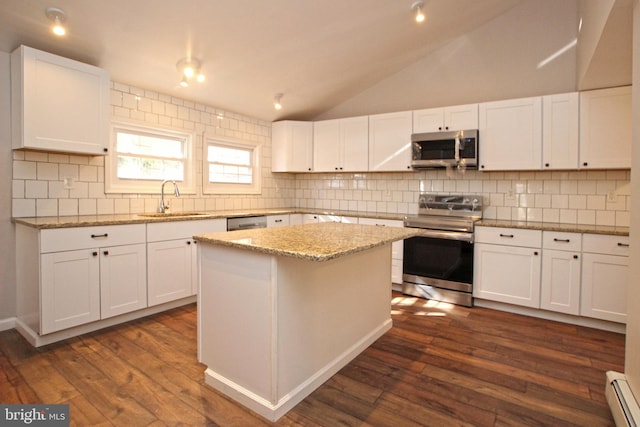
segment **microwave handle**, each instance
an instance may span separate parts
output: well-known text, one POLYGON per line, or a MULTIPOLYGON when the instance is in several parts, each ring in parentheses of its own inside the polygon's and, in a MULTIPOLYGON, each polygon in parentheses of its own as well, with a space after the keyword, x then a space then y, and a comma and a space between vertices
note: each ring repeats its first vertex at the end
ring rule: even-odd
POLYGON ((455 140, 455 150, 454 148, 455 154, 455 158, 456 164, 460 162, 460 140, 459 135, 456 135, 455 140))

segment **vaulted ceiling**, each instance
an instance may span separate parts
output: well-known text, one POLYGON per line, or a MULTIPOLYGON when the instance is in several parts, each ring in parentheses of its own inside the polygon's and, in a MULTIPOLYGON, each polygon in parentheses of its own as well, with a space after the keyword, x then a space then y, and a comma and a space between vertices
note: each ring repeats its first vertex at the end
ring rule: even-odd
POLYGON ((412 19, 412 0, 184 0, 172 0, 0 0, 0 50, 9 52, 22 44, 99 66, 110 71, 112 80, 267 120, 283 117, 310 119, 318 116, 426 57, 438 48, 495 19, 527 0, 425 0, 426 22, 418 26, 412 19), (175 64, 184 57, 198 58, 207 77, 206 82, 183 88, 179 86, 180 75, 175 64), (50 32, 50 24, 44 10, 52 5, 66 11, 68 35, 55 39, 50 32), (273 100, 276 93, 283 93, 284 110, 274 111, 273 100))

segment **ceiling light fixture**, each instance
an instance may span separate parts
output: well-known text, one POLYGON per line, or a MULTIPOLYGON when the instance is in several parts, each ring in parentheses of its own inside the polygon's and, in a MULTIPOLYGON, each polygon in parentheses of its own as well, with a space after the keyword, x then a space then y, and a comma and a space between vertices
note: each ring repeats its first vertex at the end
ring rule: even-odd
POLYGON ((201 83, 205 81, 206 77, 201 71, 201 61, 195 58, 183 58, 177 62, 176 67, 178 71, 182 74, 182 78, 179 86, 188 87, 191 80, 195 77, 196 81, 201 83))
POLYGON ((418 23, 424 22, 426 18, 426 17, 423 10, 424 6, 424 2, 420 0, 415 2, 411 5, 411 9, 415 11, 415 21, 418 23))
POLYGON ((54 7, 50 7, 45 10, 46 17, 53 22, 52 31, 55 35, 59 36, 63 36, 66 34, 66 30, 63 24, 66 20, 66 14, 62 9, 54 7))
POLYGON ((275 95, 274 100, 274 108, 277 110, 281 110, 282 108, 281 97, 282 99, 283 95, 282 93, 279 93, 275 95))

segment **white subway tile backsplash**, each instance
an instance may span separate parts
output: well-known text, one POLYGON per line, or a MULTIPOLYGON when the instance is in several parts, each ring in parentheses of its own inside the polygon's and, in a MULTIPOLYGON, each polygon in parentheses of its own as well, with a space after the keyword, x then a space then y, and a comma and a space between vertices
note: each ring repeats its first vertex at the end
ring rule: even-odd
POLYGON ((37 179, 37 163, 28 161, 20 161, 13 160, 13 179, 29 180, 33 180, 37 179))

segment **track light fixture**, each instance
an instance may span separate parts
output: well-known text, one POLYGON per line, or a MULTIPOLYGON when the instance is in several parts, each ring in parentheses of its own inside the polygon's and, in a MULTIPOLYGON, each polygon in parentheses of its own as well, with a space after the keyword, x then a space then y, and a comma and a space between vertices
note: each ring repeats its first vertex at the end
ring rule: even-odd
POLYGON ((283 95, 282 93, 279 93, 275 95, 274 100, 274 108, 277 110, 281 110, 282 108, 281 97, 282 99, 283 95))
POLYGON ((177 62, 176 67, 178 71, 183 75, 180 82, 180 86, 185 88, 189 86, 190 81, 195 78, 196 81, 201 83, 205 81, 206 77, 201 71, 201 61, 195 58, 183 58, 177 62))
POLYGON ((411 9, 415 11, 415 21, 418 23, 424 22, 426 18, 423 8, 424 8, 424 2, 421 0, 414 2, 411 7, 411 9))
POLYGON ((66 34, 66 30, 63 24, 66 20, 66 14, 62 9, 54 7, 50 7, 45 10, 46 17, 53 22, 52 31, 55 35, 59 36, 63 36, 66 34))

